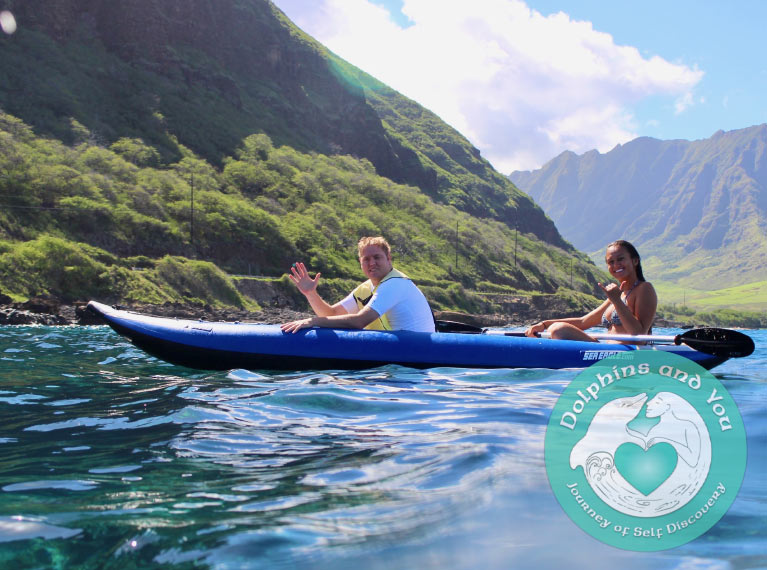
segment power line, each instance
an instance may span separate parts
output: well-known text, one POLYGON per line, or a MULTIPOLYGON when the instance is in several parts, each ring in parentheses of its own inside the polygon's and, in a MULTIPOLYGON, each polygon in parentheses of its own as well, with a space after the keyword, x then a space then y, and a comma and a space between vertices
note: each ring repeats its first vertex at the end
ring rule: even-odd
POLYGON ((0 208, 17 209, 25 209, 48 210, 71 210, 76 211, 80 210, 79 208, 63 207, 58 207, 36 206, 25 206, 5 204, 0 204, 0 208))

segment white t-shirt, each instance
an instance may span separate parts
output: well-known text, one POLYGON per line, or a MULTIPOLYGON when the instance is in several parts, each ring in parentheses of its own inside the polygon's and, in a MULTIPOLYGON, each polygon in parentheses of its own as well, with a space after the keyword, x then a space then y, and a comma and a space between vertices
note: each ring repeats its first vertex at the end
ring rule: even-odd
MULTIPOLYGON (((411 280, 403 278, 391 278, 380 284, 375 290, 367 306, 373 310, 380 316, 385 314, 393 330, 407 330, 419 332, 435 332, 433 316, 427 300, 423 294, 411 280)), ((348 313, 356 313, 358 309, 355 297, 351 293, 340 302, 348 313)))

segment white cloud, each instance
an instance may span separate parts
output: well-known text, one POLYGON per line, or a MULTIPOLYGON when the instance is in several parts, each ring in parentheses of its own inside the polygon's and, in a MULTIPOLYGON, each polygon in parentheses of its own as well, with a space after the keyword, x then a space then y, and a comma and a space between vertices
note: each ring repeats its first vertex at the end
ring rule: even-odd
POLYGON ((680 114, 694 104, 693 96, 694 95, 690 92, 685 93, 677 99, 674 106, 675 110, 675 114, 680 114))
POLYGON ((546 17, 528 8, 521 0, 475 0, 471 2, 446 2, 439 0, 404 0, 403 13, 414 23, 404 30, 392 22, 387 11, 364 0, 274 0, 295 23, 340 56, 434 112, 470 139, 500 172, 536 168, 566 149, 581 153, 594 148, 604 152, 636 136, 632 105, 649 96, 667 96, 673 98, 678 113, 695 103, 692 91, 703 75, 702 71, 656 57, 643 57, 635 47, 616 45, 611 35, 595 30, 590 22, 574 21, 562 12, 546 17))

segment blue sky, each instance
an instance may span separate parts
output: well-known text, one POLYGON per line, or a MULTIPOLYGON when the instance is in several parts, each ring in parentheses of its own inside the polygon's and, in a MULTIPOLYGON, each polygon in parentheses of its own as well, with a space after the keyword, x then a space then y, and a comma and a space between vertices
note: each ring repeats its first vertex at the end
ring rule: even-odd
POLYGON ((703 0, 645 0, 641 2, 590 0, 567 2, 548 0, 532 0, 527 4, 546 15, 561 10, 567 5, 566 12, 575 19, 592 21, 594 28, 611 33, 616 43, 636 46, 642 54, 660 56, 670 61, 677 61, 699 68, 705 74, 694 90, 698 103, 687 112, 676 115, 668 113, 668 102, 651 98, 635 106, 640 125, 644 125, 641 134, 664 139, 680 138, 687 139, 707 138, 718 130, 732 130, 767 122, 767 42, 764 37, 767 20, 767 1, 737 0, 732 2, 703 0))
POLYGON ((431 110, 466 136, 500 172, 537 168, 566 149, 581 153, 595 148, 603 153, 638 136, 691 140, 707 138, 718 130, 733 130, 767 122, 767 43, 762 37, 767 15, 767 1, 645 0, 638 2, 611 0, 273 0, 299 26, 337 54, 431 110))

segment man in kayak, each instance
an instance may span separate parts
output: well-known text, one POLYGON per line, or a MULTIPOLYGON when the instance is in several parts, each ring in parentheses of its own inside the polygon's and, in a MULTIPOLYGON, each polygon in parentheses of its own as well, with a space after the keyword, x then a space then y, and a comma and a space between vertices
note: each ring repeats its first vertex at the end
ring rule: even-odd
POLYGON ((384 330, 407 330, 421 332, 435 332, 435 327, 432 312, 424 295, 408 277, 393 267, 389 243, 382 237, 363 237, 358 243, 358 255, 362 271, 369 278, 338 303, 330 305, 319 296, 317 289, 320 272, 312 279, 302 262, 293 263, 289 277, 307 299, 316 316, 283 324, 281 328, 285 332, 295 333, 300 329, 317 326, 321 327, 384 330))

